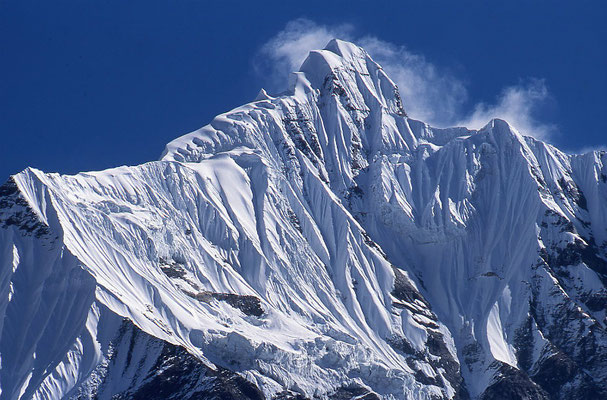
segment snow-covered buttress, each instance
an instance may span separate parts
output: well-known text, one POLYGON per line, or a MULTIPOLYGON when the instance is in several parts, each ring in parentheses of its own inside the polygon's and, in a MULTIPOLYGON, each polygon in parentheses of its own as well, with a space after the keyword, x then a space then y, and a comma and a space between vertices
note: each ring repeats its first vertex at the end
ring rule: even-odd
POLYGON ((216 117, 209 125, 168 143, 160 161, 68 176, 28 169, 12 177, 0 189, 0 399, 111 399, 301 398, 370 399, 592 399, 607 396, 607 156, 603 151, 570 156, 543 142, 524 136, 502 120, 492 120, 480 131, 463 128, 436 129, 408 117, 395 84, 361 47, 333 39, 324 50, 312 51, 284 93, 274 98, 262 90, 253 102, 216 117))

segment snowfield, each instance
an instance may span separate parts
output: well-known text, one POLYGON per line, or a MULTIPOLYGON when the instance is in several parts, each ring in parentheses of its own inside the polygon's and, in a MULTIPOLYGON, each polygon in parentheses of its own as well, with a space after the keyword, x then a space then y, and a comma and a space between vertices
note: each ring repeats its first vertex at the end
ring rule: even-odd
POLYGON ((478 131, 461 128, 437 129, 407 116, 395 84, 362 48, 334 39, 322 50, 311 52, 286 92, 274 98, 262 90, 253 102, 216 117, 208 126, 169 142, 159 162, 67 176, 27 169, 0 186, 0 399, 201 399, 205 398, 296 399, 590 399, 607 398, 607 156, 604 151, 570 156, 495 119, 478 131))

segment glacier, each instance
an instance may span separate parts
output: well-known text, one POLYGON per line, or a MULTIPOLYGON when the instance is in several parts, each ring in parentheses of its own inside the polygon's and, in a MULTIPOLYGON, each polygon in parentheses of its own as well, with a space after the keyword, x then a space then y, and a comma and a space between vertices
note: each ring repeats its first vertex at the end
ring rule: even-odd
POLYGON ((254 101, 216 117, 208 126, 169 142, 159 161, 69 176, 29 169, 11 177, 0 189, 0 399, 266 399, 607 399, 607 153, 598 151, 572 156, 518 131, 506 122, 495 118, 482 129, 435 128, 407 116, 396 85, 360 46, 334 39, 324 49, 311 52, 284 92, 273 97, 262 89, 254 101))

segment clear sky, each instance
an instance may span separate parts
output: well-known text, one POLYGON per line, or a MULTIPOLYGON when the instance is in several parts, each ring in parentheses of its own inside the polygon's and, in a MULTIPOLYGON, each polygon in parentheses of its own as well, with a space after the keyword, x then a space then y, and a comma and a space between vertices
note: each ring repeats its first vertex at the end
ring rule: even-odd
POLYGON ((437 125, 465 123, 476 127, 495 115, 508 118, 524 133, 540 137, 571 153, 607 145, 607 7, 603 1, 420 1, 239 1, 22 1, 0 0, 0 181, 30 165, 48 172, 72 173, 156 160, 169 140, 207 124, 214 116, 252 100, 261 87, 279 91, 290 69, 299 62, 310 46, 324 46, 327 37, 338 36, 363 44, 385 67, 402 90, 408 114, 437 125))

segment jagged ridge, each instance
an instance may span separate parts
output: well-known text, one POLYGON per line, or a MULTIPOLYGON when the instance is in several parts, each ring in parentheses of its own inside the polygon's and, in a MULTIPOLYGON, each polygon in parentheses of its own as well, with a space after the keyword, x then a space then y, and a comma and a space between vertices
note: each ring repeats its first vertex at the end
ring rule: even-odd
POLYGON ((94 373, 113 362, 117 372, 131 350, 104 351, 102 343, 120 343, 121 327, 113 321, 130 321, 143 339, 183 349, 202 364, 205 377, 221 377, 224 370, 249 382, 267 398, 380 396, 386 398, 495 398, 508 390, 514 398, 589 398, 602 395, 607 382, 605 325, 607 222, 605 152, 571 157, 548 145, 522 135, 503 121, 494 120, 478 132, 462 128, 436 129, 407 117, 395 85, 363 49, 335 39, 323 50, 311 52, 287 93, 274 98, 263 91, 254 102, 217 117, 208 125, 168 144, 160 162, 64 177, 27 169, 2 188, 0 307, 5 324, 0 328, 1 398, 61 398, 86 389, 100 398, 146 392, 141 376, 157 367, 153 356, 142 370, 110 384, 94 373))

